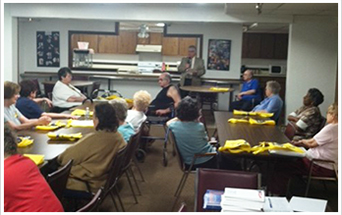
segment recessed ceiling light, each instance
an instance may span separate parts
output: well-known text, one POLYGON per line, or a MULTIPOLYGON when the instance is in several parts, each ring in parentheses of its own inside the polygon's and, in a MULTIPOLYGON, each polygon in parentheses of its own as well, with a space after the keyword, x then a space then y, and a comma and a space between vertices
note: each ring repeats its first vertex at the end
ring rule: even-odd
POLYGON ((156 26, 160 27, 164 27, 165 25, 165 23, 157 23, 156 26))
POLYGON ((32 20, 32 18, 28 18, 28 21, 31 22, 32 20))

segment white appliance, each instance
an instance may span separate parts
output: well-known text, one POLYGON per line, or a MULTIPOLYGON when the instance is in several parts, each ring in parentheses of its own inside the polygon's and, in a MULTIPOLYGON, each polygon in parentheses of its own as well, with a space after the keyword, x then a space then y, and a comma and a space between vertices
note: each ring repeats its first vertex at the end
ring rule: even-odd
POLYGON ((139 62, 138 63, 138 71, 142 73, 153 73, 153 70, 157 69, 161 70, 162 66, 162 62, 153 62, 141 61, 139 62))
POLYGON ((136 52, 151 52, 160 53, 162 50, 162 46, 160 45, 144 45, 138 44, 136 47, 136 52))
POLYGON ((286 66, 279 66, 273 65, 269 65, 269 73, 272 74, 286 74, 286 66))

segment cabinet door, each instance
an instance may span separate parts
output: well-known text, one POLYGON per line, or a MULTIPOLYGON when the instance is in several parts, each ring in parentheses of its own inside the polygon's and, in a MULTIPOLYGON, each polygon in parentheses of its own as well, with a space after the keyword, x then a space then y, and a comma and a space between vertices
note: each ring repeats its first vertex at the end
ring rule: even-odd
POLYGON ((260 58, 267 59, 272 59, 274 56, 274 49, 275 35, 273 34, 261 34, 261 41, 260 54, 260 58))
POLYGON ((137 37, 136 32, 122 31, 119 33, 118 42, 118 53, 123 54, 134 54, 137 52, 135 52, 137 41, 137 37))
POLYGON ((188 52, 188 47, 191 45, 193 45, 197 47, 197 38, 192 38, 180 37, 179 40, 179 55, 182 56, 187 56, 188 52))
POLYGON ((247 58, 260 58, 261 39, 261 35, 259 34, 250 34, 249 36, 248 34, 248 39, 247 54, 247 58))
POLYGON ((111 35, 99 35, 98 40, 98 53, 114 54, 118 52, 117 36, 111 35))
POLYGON ((71 45, 72 49, 74 48, 78 48, 77 42, 89 42, 89 46, 88 47, 89 49, 93 49, 96 54, 98 51, 98 35, 90 34, 73 34, 71 38, 72 38, 71 45))
POLYGON ((179 52, 179 38, 177 37, 163 37, 162 50, 163 55, 172 56, 177 56, 179 52))
POLYGON ((141 38, 137 37, 137 44, 144 44, 142 45, 150 44, 150 37, 146 38, 141 38))
POLYGON ((153 45, 162 45, 162 40, 163 36, 162 33, 150 33, 150 38, 149 36, 150 40, 150 44, 153 45))
POLYGON ((287 59, 288 49, 288 34, 277 34, 275 35, 275 39, 274 58, 277 59, 287 59))

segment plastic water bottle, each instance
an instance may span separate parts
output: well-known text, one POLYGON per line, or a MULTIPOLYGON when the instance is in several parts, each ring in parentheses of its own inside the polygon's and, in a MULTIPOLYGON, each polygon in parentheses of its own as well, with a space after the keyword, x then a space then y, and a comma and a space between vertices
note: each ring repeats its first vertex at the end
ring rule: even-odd
POLYGON ((86 119, 88 120, 90 115, 89 108, 90 107, 86 107, 85 118, 86 119))

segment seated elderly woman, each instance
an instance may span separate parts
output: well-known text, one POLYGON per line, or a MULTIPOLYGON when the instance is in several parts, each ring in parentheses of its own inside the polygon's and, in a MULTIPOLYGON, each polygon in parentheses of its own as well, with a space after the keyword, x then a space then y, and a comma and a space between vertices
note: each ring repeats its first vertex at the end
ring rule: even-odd
MULTIPOLYGON (((318 133, 314 137, 310 139, 305 139, 291 142, 295 145, 308 147, 309 149, 306 154, 306 157, 302 159, 299 159, 293 162, 289 162, 279 163, 275 166, 275 172, 271 176, 269 189, 273 194, 282 195, 286 195, 286 187, 290 178, 295 175, 307 175, 310 165, 310 160, 314 159, 331 160, 335 162, 336 168, 338 164, 338 104, 334 104, 329 106, 327 113, 327 125, 318 133)), ((331 164, 319 162, 314 162, 312 172, 312 176, 320 176, 327 177, 334 176, 335 173, 331 164)))
POLYGON ((126 123, 126 118, 127 114, 128 106, 125 100, 121 98, 117 98, 119 99, 114 99, 109 102, 114 108, 119 122, 118 132, 123 136, 124 140, 128 143, 130 138, 135 132, 134 128, 131 123, 127 122, 126 123))
POLYGON ((21 113, 15 106, 15 104, 17 101, 19 97, 20 86, 17 84, 12 82, 6 81, 4 84, 4 121, 5 125, 7 125, 11 128, 17 130, 21 130, 28 129, 35 126, 40 125, 46 125, 50 123, 52 119, 48 116, 41 116, 40 118, 36 119, 28 119, 24 116, 21 113))
MULTIPOLYGON (((199 115, 200 117, 198 103, 193 99, 189 97, 185 97, 179 104, 176 110, 176 118, 170 120, 167 123, 168 126, 174 134, 178 148, 185 164, 188 169, 192 162, 193 158, 195 154, 202 154, 207 153, 216 152, 214 147, 208 143, 208 137, 203 124, 198 121, 199 115)), ((205 157, 197 158, 194 164, 193 170, 200 167, 205 168, 217 168, 217 163, 215 155, 214 157, 205 157)))
POLYGON ((29 159, 17 153, 17 139, 12 133, 10 127, 4 126, 4 138, 3 136, 4 143, 4 212, 63 212, 63 207, 40 172, 35 163, 29 159))
POLYGON ((297 110, 289 114, 288 118, 289 122, 293 124, 296 129, 296 133, 293 139, 295 140, 304 139, 310 138, 318 132, 321 127, 322 122, 322 118, 320 110, 318 106, 324 101, 324 97, 320 90, 315 88, 311 88, 303 98, 303 106, 297 110))
POLYGON ((67 189, 82 191, 88 191, 86 184, 82 181, 86 181, 90 186, 92 192, 98 191, 105 183, 108 176, 108 172, 112 161, 117 152, 125 147, 126 143, 119 132, 117 130, 119 124, 114 107, 110 103, 103 103, 97 104, 94 109, 93 119, 95 131, 85 136, 75 144, 66 149, 62 154, 58 156, 57 160, 60 165, 64 165, 71 159, 73 159, 73 164, 67 184, 67 189))
POLYGON ((282 99, 279 96, 279 92, 281 88, 279 83, 275 81, 268 81, 266 84, 265 93, 267 97, 263 100, 260 104, 253 108, 252 112, 259 112, 274 113, 273 117, 270 117, 274 120, 277 121, 280 115, 282 109, 283 103, 282 99))
POLYGON ((48 104, 53 103, 47 98, 36 98, 37 88, 37 87, 33 81, 29 80, 24 80, 19 83, 21 89, 20 92, 20 96, 18 99, 16 103, 16 107, 23 115, 29 119, 39 118, 39 117, 43 116, 47 116, 53 118, 73 118, 75 119, 76 117, 69 114, 48 113, 43 111, 38 104, 44 101, 48 103, 48 104))
POLYGON ((145 114, 145 113, 148 109, 148 107, 151 101, 151 95, 146 91, 143 90, 136 92, 133 97, 133 105, 132 109, 127 111, 126 123, 127 122, 128 122, 132 124, 136 132, 140 127, 141 125, 147 118, 145 114))

